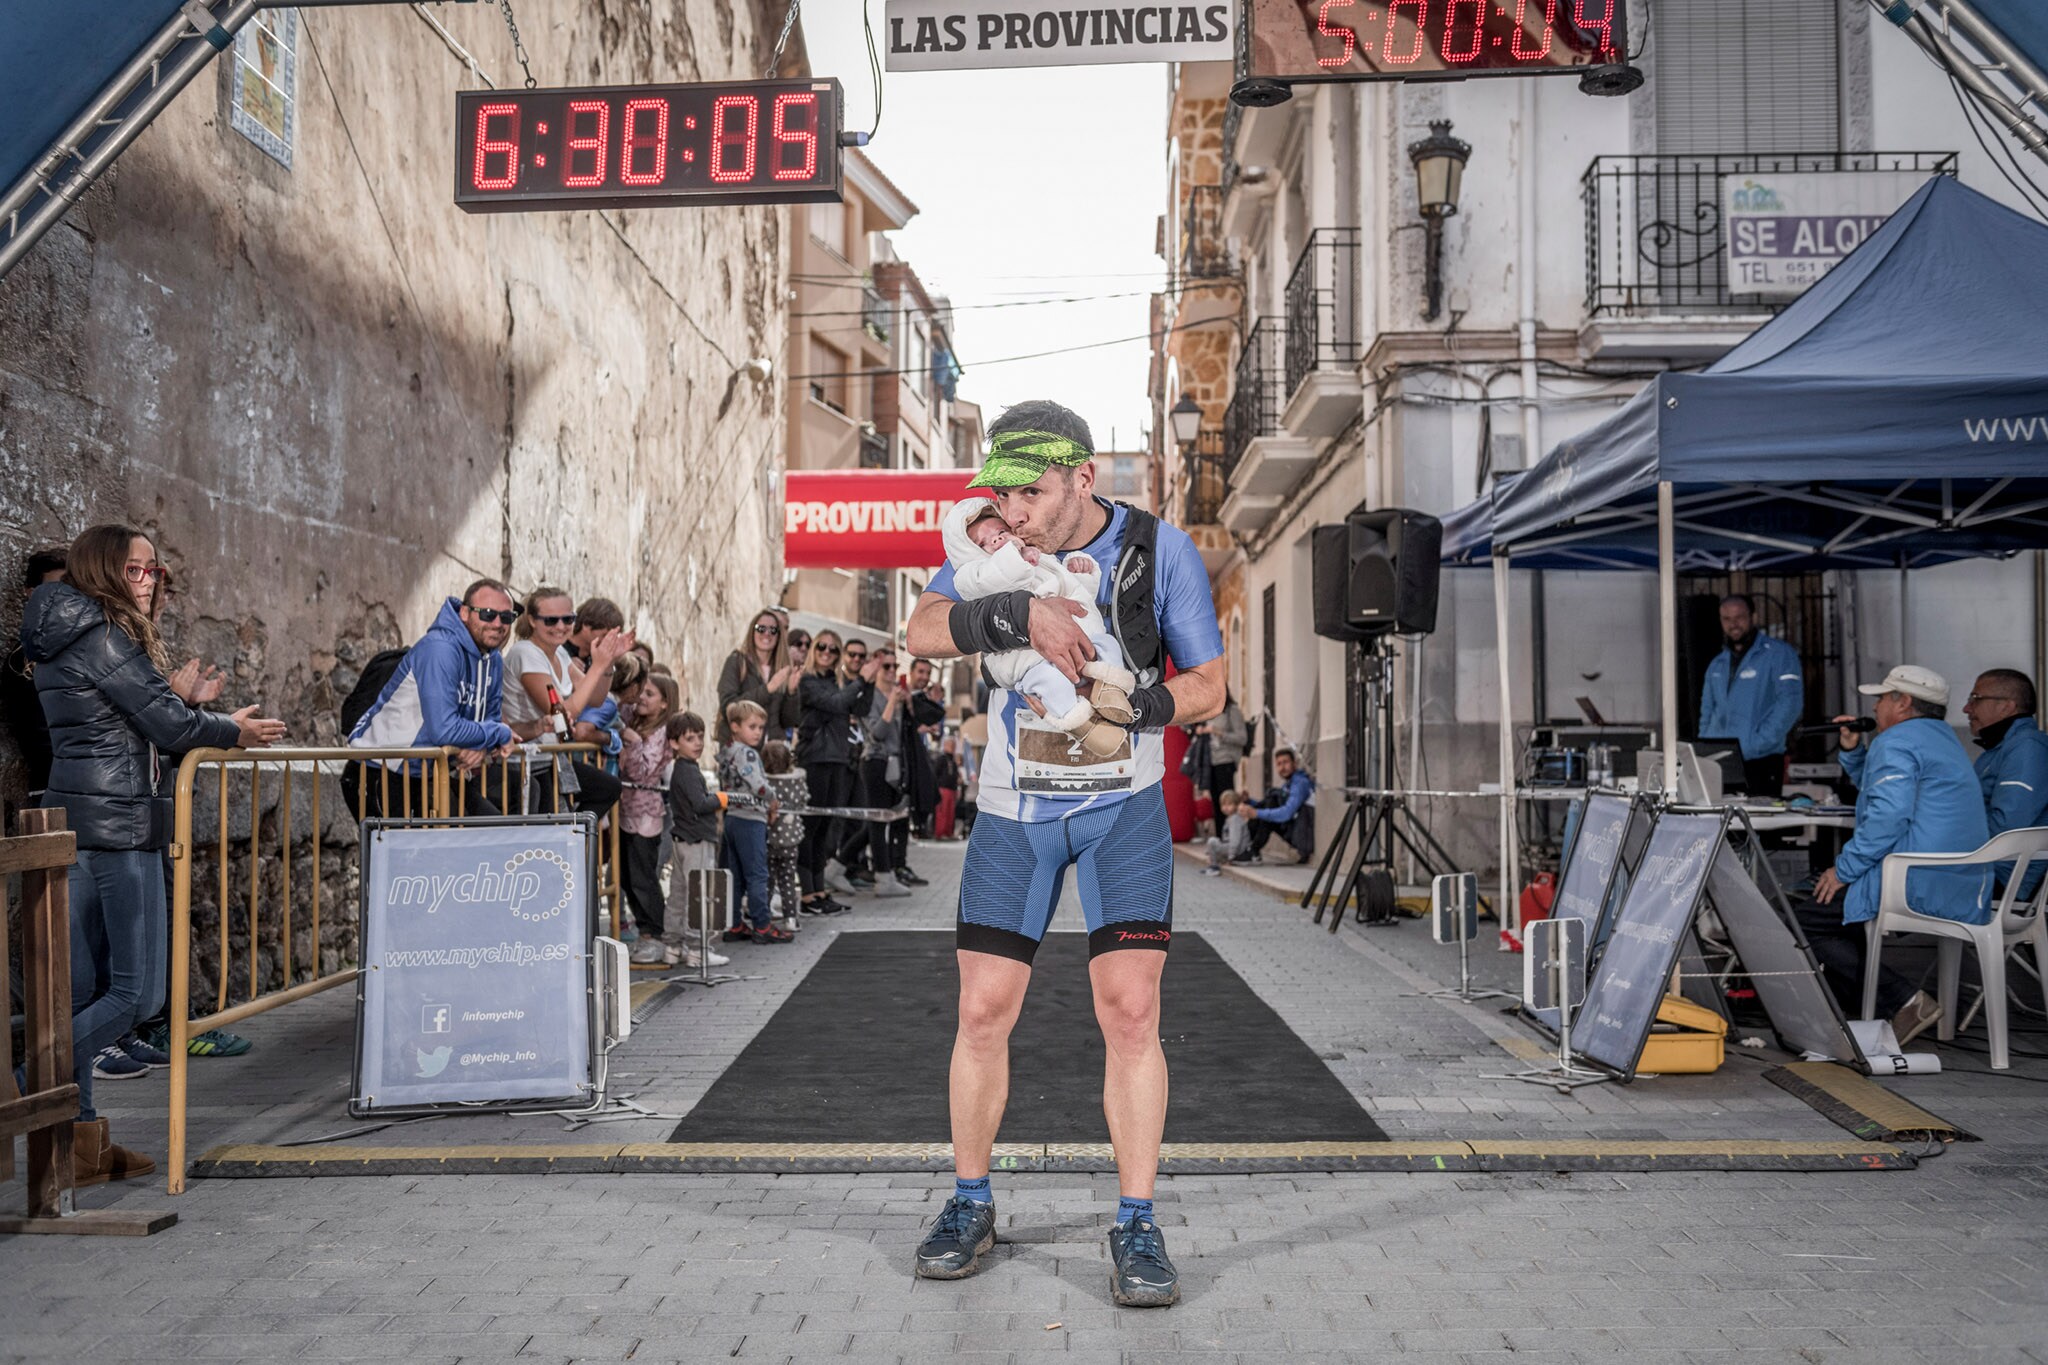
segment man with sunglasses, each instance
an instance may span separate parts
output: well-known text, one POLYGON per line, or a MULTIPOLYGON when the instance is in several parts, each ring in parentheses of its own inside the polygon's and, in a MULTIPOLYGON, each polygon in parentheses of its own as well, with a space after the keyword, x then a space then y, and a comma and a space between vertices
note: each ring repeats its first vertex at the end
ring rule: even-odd
MULTIPOLYGON (((456 767, 467 785, 465 812, 472 815, 498 815, 498 807, 486 799, 476 773, 488 758, 509 754, 516 740, 501 718, 502 663, 500 654, 521 611, 503 583, 479 578, 460 597, 447 599, 427 632, 409 649, 374 704, 360 718, 349 738, 351 748, 451 747, 457 750, 456 767)), ((425 810, 419 760, 392 760, 385 765, 404 774, 414 814, 425 810)), ((395 791, 390 812, 380 809, 381 782, 368 781, 372 814, 398 814, 406 808, 395 791)))

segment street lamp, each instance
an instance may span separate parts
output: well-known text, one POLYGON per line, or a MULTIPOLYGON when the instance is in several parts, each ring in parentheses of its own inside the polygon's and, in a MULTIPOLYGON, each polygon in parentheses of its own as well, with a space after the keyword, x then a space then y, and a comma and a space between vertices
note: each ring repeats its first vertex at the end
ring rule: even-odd
POLYGON ((1439 315, 1442 291, 1441 264, 1443 221, 1457 212, 1463 169, 1472 149, 1469 144, 1450 135, 1450 120, 1433 120, 1429 137, 1410 144, 1408 151, 1416 173, 1418 205, 1426 228, 1426 307, 1423 320, 1433 320, 1439 315))
POLYGON ((1184 391, 1177 403, 1169 412, 1168 417, 1174 439, 1177 445, 1184 449, 1194 444, 1198 438, 1204 415, 1203 411, 1190 392, 1184 391))

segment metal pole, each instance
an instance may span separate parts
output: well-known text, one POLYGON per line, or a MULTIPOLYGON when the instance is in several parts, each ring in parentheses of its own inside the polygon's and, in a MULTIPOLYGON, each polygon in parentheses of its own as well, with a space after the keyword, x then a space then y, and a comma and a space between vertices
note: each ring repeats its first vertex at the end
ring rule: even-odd
POLYGON ((1674 531, 1674 503, 1672 482, 1660 480, 1657 489, 1658 523, 1658 561, 1661 693, 1660 718, 1660 745, 1663 761, 1663 790, 1667 796, 1675 796, 1677 788, 1677 706, 1674 531))
POLYGON ((1498 749, 1500 780, 1499 843, 1500 890, 1495 913, 1502 932, 1500 951, 1512 951, 1507 934, 1520 931, 1513 887, 1515 872, 1513 864, 1515 775, 1512 727, 1510 639, 1510 554, 1504 549, 1496 549, 1493 559, 1499 691, 1499 744, 1498 749))
MULTIPOLYGON (((2006 77, 2027 91, 2017 104, 2000 91, 1985 74, 1985 67, 1959 48, 1949 36, 1910 5, 1888 5, 1872 0, 1873 5, 1977 97, 1988 113, 2031 153, 2048 162, 2048 135, 2024 111, 2024 105, 2039 98, 2041 91, 2033 85, 2029 74, 2038 74, 2032 66, 1999 59, 2006 77)), ((1985 37, 1994 32, 1972 13, 1949 0, 1942 7, 1944 19, 1957 19, 1974 41, 1995 57, 1998 51, 1985 37)))
MULTIPOLYGON (((190 41, 179 40, 184 48, 165 64, 168 53, 145 65, 155 72, 155 82, 132 109, 114 124, 103 141, 78 159, 79 165, 59 183, 43 180, 26 187, 29 197, 40 187, 47 197, 19 222, 11 238, 0 246, 0 276, 5 276, 47 231, 60 220, 95 181, 214 56, 229 45, 234 33, 264 5, 258 0, 233 0, 224 13, 216 14, 214 28, 207 32, 194 31, 190 41)), ((103 90, 101 100, 112 97, 109 111, 132 93, 133 83, 128 88, 103 90)), ((18 185, 9 198, 22 190, 18 185)), ((77 156, 75 147, 67 154, 77 156)))

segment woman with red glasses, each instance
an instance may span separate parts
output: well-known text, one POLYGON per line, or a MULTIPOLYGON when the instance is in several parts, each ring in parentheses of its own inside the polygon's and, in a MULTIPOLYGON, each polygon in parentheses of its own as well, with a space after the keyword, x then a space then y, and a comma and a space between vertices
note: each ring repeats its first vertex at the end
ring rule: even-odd
POLYGON ((714 742, 721 747, 731 740, 725 712, 734 700, 748 700, 760 705, 767 714, 766 735, 770 738, 786 737, 797 725, 800 717, 799 687, 803 666, 802 660, 792 661, 785 645, 785 625, 779 613, 766 607, 754 617, 745 636, 726 659, 717 684, 718 703, 714 720, 714 742))
POLYGON ((87 529, 69 548, 65 576, 35 589, 23 613, 23 644, 50 732, 53 757, 43 806, 62 808, 78 843, 69 881, 75 1079, 80 1091, 80 1115, 73 1129, 76 1184, 85 1185, 146 1175, 155 1169, 150 1158, 114 1144, 93 1106, 92 1058, 163 1007, 169 930, 161 853, 171 840, 174 801, 161 793, 165 757, 198 748, 265 747, 285 735, 282 721, 261 719, 254 704, 225 716, 194 709, 187 697, 208 698, 219 691, 212 679, 195 678, 197 664, 174 671, 157 630, 164 574, 149 536, 129 526, 100 525, 87 529))

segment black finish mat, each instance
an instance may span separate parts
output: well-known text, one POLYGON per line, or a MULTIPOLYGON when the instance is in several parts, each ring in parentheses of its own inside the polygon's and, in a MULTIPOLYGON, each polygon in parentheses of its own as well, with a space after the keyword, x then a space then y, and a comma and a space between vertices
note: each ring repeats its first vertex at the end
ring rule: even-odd
MULTIPOLYGON (((950 932, 880 931, 841 933, 762 1030, 674 1131, 672 1142, 945 1142, 949 1136, 947 1081, 956 1017, 957 977, 954 937, 950 932)), ((1167 1143, 1374 1141, 1386 1136, 1326 1066, 1200 935, 1177 933, 1165 971, 1161 1030, 1170 1073, 1167 1143)), ((999 1143, 1107 1142, 1101 1099, 1105 1047, 1093 1013, 1085 934, 1050 934, 1037 956, 1027 998, 1011 1041, 1011 1090, 999 1143)))

